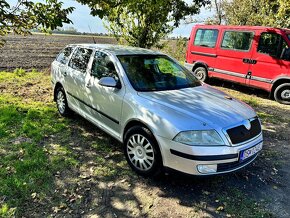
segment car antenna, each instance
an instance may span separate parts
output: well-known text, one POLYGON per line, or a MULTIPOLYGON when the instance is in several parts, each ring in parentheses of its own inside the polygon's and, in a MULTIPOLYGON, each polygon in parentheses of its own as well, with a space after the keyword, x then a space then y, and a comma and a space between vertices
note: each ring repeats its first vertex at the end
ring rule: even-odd
MULTIPOLYGON (((95 45, 96 43, 94 36, 92 35, 93 41, 95 45)), ((92 33, 90 26, 88 25, 91 35, 92 33)))

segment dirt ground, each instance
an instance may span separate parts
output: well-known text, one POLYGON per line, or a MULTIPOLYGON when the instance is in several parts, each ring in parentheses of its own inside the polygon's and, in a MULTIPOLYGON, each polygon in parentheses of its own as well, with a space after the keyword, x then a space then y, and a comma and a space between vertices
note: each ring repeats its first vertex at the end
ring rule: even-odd
MULTIPOLYGON (((83 36, 61 35, 52 35, 35 34, 27 36, 10 35, 4 38, 7 41, 4 47, 0 49, 0 71, 12 71, 16 68, 21 68, 27 70, 35 69, 38 70, 43 70, 48 68, 53 60, 63 47, 69 44, 78 43, 93 43, 93 38, 90 36, 83 36)), ((115 38, 105 37, 95 37, 96 42, 102 44, 109 44, 116 43, 115 38)))

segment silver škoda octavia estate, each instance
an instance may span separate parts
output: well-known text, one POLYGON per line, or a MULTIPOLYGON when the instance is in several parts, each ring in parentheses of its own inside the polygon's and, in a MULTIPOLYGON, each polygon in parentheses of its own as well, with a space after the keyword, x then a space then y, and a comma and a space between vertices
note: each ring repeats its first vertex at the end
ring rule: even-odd
POLYGON ((70 45, 63 49, 52 64, 51 72, 54 95, 59 113, 64 116, 68 115, 73 110, 124 144, 124 153, 129 164, 138 174, 152 176, 160 172, 163 167, 194 175, 204 175, 225 173, 237 170, 252 162, 262 148, 263 140, 260 121, 251 107, 199 81, 186 69, 173 59, 162 53, 145 49, 112 45, 81 44, 77 45, 70 45))

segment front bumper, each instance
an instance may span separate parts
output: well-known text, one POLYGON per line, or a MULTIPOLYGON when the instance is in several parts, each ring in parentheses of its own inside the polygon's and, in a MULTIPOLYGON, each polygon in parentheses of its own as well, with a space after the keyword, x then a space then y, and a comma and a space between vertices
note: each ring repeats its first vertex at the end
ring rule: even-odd
POLYGON ((260 135, 251 141, 241 145, 237 146, 191 146, 180 143, 158 136, 156 137, 159 144, 162 155, 163 163, 164 167, 170 168, 187 174, 196 175, 206 175, 219 174, 236 171, 244 167, 249 164, 257 157, 258 153, 242 161, 240 159, 241 150, 242 151, 260 144, 262 147, 263 139, 262 133, 260 135), (210 170, 205 172, 201 170, 201 166, 216 169, 211 171, 210 170))

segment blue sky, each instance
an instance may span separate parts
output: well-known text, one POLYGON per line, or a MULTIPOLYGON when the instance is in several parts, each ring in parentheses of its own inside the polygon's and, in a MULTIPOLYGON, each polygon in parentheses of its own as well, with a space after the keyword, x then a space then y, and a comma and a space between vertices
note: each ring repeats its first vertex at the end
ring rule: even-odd
MULTIPOLYGON (((79 3, 73 0, 62 0, 64 3, 64 7, 68 7, 72 6, 76 8, 75 9, 69 16, 69 17, 73 22, 73 24, 67 25, 65 23, 64 27, 73 26, 81 32, 90 32, 89 27, 90 26, 92 32, 95 33, 106 33, 107 31, 104 26, 103 22, 100 18, 91 16, 90 13, 90 9, 86 6, 79 3)), ((170 36, 183 36, 188 37, 190 33, 191 29, 194 24, 190 24, 186 25, 185 24, 181 24, 178 29, 177 27, 170 36)), ((204 19, 208 17, 212 14, 209 10, 202 8, 200 14, 193 17, 200 19, 204 19)), ((7 2, 12 6, 13 4, 14 6, 17 1, 18 0, 9 0, 7 2)), ((35 2, 40 2, 42 1, 37 1, 35 0, 35 2)), ((190 2, 189 0, 186 1, 190 2)))

